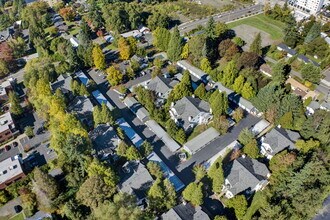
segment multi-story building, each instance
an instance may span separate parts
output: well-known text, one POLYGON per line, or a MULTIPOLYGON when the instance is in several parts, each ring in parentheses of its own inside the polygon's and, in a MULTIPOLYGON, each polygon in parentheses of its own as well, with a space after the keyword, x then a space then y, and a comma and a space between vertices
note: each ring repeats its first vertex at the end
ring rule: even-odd
POLYGON ((290 6, 294 7, 295 9, 299 10, 308 14, 317 14, 320 10, 322 7, 324 3, 324 0, 289 0, 288 2, 290 6))
POLYGON ((15 126, 14 122, 10 113, 11 112, 8 112, 0 116, 0 143, 4 142, 8 140, 14 136, 14 135, 18 133, 18 131, 15 126))
POLYGON ((14 157, 10 157, 0 163, 0 189, 4 189, 5 188, 12 183, 21 179, 25 177, 26 176, 22 168, 22 162, 20 157, 16 156, 14 157))

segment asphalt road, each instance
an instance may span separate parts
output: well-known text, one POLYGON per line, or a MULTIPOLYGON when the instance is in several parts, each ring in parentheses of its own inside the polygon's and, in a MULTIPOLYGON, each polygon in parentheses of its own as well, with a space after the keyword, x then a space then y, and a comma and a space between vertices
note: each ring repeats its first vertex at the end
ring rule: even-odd
MULTIPOLYGON (((263 5, 259 4, 255 5, 252 5, 245 8, 242 8, 218 14, 213 15, 214 20, 218 22, 222 22, 226 23, 243 17, 247 15, 254 14, 261 12, 263 9, 263 5)), ((181 34, 187 33, 188 32, 196 28, 200 25, 205 26, 207 23, 210 17, 205 18, 197 20, 190 21, 179 25, 179 30, 181 34)))

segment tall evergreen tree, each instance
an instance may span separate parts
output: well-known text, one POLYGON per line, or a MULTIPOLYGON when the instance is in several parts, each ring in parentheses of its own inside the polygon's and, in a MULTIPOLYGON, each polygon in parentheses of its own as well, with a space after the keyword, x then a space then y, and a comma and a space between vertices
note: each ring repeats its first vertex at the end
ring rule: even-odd
POLYGON ((256 36, 252 43, 251 42, 250 48, 250 52, 253 52, 259 55, 260 57, 262 54, 262 41, 260 31, 256 36))
POLYGON ((18 116, 22 114, 23 113, 23 109, 20 104, 19 98, 16 93, 11 91, 12 92, 9 92, 10 111, 13 115, 18 116))
POLYGON ((181 57, 180 58, 181 54, 183 45, 182 39, 179 32, 178 27, 175 27, 171 35, 171 36, 168 47, 167 54, 170 60, 174 61, 178 61, 181 57))
POLYGON ((83 19, 81 22, 80 31, 78 37, 80 45, 84 46, 82 47, 87 47, 91 42, 91 31, 86 21, 83 19))

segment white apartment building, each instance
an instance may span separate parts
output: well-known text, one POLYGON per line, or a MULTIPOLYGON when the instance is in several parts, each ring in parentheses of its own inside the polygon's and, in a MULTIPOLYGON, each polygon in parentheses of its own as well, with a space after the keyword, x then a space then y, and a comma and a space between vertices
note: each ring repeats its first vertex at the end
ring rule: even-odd
POLYGON ((325 0, 289 0, 288 2, 290 6, 291 6, 298 10, 306 13, 309 14, 313 15, 319 12, 323 5, 325 0))

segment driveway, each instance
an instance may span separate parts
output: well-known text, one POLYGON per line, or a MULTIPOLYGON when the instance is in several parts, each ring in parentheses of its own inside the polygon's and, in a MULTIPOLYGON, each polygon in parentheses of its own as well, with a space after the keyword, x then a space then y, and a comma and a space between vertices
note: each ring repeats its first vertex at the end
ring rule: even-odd
POLYGON ((19 205, 21 205, 21 200, 18 196, 18 198, 16 198, 8 202, 4 205, 1 207, 0 208, 0 220, 3 219, 8 219, 12 216, 16 214, 14 208, 14 206, 19 205))

